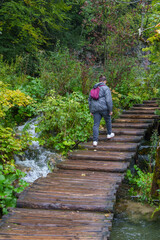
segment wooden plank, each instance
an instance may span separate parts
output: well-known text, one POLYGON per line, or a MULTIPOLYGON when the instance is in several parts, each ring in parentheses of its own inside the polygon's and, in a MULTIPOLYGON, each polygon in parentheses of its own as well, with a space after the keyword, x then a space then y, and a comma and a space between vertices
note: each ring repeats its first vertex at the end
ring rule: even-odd
POLYGON ((158 103, 156 102, 160 99, 159 98, 155 98, 157 99, 147 100, 143 101, 143 104, 149 104, 152 103, 150 104, 154 103, 158 103))
POLYGON ((155 110, 126 110, 128 111, 123 111, 123 113, 128 114, 136 114, 142 116, 144 115, 142 114, 149 114, 154 115, 155 114, 155 110))
POLYGON ((48 240, 53 239, 55 240, 88 239, 92 240, 108 239, 110 233, 110 229, 112 225, 113 214, 109 213, 108 214, 100 213, 85 212, 71 211, 60 211, 28 209, 14 209, 9 213, 8 217, 4 220, 2 225, 0 229, 0 239, 30 239, 35 240, 39 239, 48 240))
MULTIPOLYGON (((139 143, 143 138, 143 136, 131 135, 120 135, 120 136, 118 135, 110 139, 107 139, 106 136, 102 135, 99 135, 99 141, 115 142, 124 142, 122 143, 127 142, 128 144, 128 142, 132 143, 131 142, 135 143, 139 143)), ((91 141, 93 138, 90 138, 91 141)))
POLYGON ((144 107, 142 106, 147 107, 159 107, 158 103, 154 102, 150 102, 152 103, 139 104, 135 104, 134 107, 144 107))
POLYGON ((80 160, 94 160, 113 161, 128 161, 132 159, 135 155, 135 152, 122 152, 104 151, 96 151, 81 150, 77 151, 74 151, 68 154, 69 159, 80 160))
MULTIPOLYGON (((116 136, 119 135, 131 135, 140 136, 144 136, 146 132, 147 129, 143 129, 127 128, 114 128, 116 127, 112 128, 112 132, 114 132, 116 136)), ((100 134, 106 135, 107 131, 105 128, 104 130, 100 130, 99 133, 100 134)))
POLYGON ((152 114, 154 115, 150 114, 142 114, 144 115, 134 113, 133 115, 133 113, 131 114, 124 113, 119 117, 122 118, 130 118, 135 119, 133 118, 142 119, 157 119, 160 117, 158 115, 152 114))
POLYGON ((117 123, 121 123, 119 122, 126 123, 152 123, 153 124, 154 123, 154 119, 141 119, 133 118, 135 119, 125 118, 117 118, 119 119, 115 119, 114 122, 117 123))
POLYGON ((62 169, 79 170, 95 171, 110 172, 114 172, 123 173, 128 168, 129 164, 129 162, 122 162, 100 161, 95 161, 87 160, 89 161, 79 160, 77 165, 77 161, 69 160, 68 160, 65 162, 57 165, 58 168, 62 169))
MULTIPOLYGON (((121 182, 124 178, 124 174, 120 173, 111 173, 99 172, 89 171, 73 170, 75 171, 69 170, 65 170, 59 169, 57 170, 59 171, 48 174, 46 178, 43 178, 43 181, 49 181, 49 182, 59 178, 62 179, 70 178, 74 179, 78 179, 80 181, 82 180, 95 181, 93 182, 98 181, 98 182, 105 181, 112 179, 112 181, 121 182)), ((38 178, 34 183, 38 182, 42 182, 42 178, 38 178)))
POLYGON ((140 129, 145 129, 151 126, 153 124, 149 123, 113 123, 112 126, 114 128, 125 128, 140 129))
POLYGON ((141 106, 138 107, 134 106, 130 109, 133 110, 154 110, 152 111, 159 110, 160 108, 160 107, 144 106, 139 107, 141 106))
MULTIPOLYGON (((102 142, 102 141, 97 145, 96 150, 101 151, 106 151, 110 150, 108 151, 124 152, 132 152, 136 151, 139 145, 138 143, 125 143, 121 142, 123 143, 115 142, 114 144, 110 142, 102 142)), ((88 143, 82 143, 79 145, 82 149, 83 148, 94 150, 95 148, 91 142, 86 142, 88 143)))

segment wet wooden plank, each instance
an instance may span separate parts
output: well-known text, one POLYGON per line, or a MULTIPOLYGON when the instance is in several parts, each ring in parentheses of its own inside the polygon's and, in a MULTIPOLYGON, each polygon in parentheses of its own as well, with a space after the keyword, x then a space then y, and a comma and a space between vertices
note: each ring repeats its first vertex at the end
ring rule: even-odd
POLYGON ((63 182, 71 182, 76 183, 78 182, 79 184, 84 183, 99 184, 106 182, 104 183, 112 183, 114 186, 114 184, 119 185, 124 178, 124 174, 118 174, 113 173, 107 174, 102 172, 98 173, 99 172, 85 171, 76 170, 74 171, 64 170, 67 172, 66 174, 62 173, 62 174, 60 173, 65 171, 63 170, 59 170, 60 174, 57 174, 59 175, 53 177, 53 175, 50 176, 50 175, 43 179, 43 182, 40 178, 36 181, 35 181, 33 186, 39 184, 43 185, 41 186, 51 185, 56 181, 61 181, 63 185, 63 182))
POLYGON ((149 110, 147 111, 153 110, 154 111, 160 109, 160 107, 144 106, 140 106, 138 107, 134 106, 130 109, 133 110, 149 110))
POLYGON ((141 117, 146 114, 149 114, 154 115, 155 114, 155 110, 139 110, 135 109, 137 110, 131 110, 123 111, 123 113, 128 114, 132 114, 143 115, 141 117))
POLYGON ((135 104, 134 107, 144 107, 142 106, 147 107, 159 107, 158 103, 154 101, 154 102, 147 103, 143 104, 135 104))
POLYGON ((131 113, 133 114, 129 113, 131 114, 124 113, 119 117, 122 118, 128 118, 132 119, 130 118, 135 119, 133 118, 142 119, 158 119, 159 117, 158 115, 152 114, 154 115, 150 114, 141 114, 143 115, 139 114, 133 113, 135 114, 131 113))
POLYGON ((77 165, 77 161, 69 160, 66 161, 66 162, 59 164, 58 163, 58 168, 62 169, 83 170, 95 171, 110 172, 114 172, 121 173, 125 172, 129 165, 129 162, 122 162, 100 161, 95 161, 87 160, 89 161, 79 160, 77 165))
MULTIPOLYGON (((139 136, 135 135, 119 135, 121 136, 117 135, 117 137, 115 134, 115 137, 110 139, 107 139, 105 135, 99 135, 99 141, 114 142, 112 143, 117 142, 124 142, 122 143, 127 142, 138 143, 143 139, 143 135, 139 136)), ((93 138, 90 138, 91 141, 93 138)))
MULTIPOLYGON (((115 136, 120 135, 131 135, 140 136, 144 136, 146 132, 147 129, 138 129, 132 128, 134 129, 130 128, 112 128, 112 132, 116 133, 115 134, 115 136)), ((105 139, 106 137, 107 130, 105 128, 104 130, 100 130, 99 133, 101 136, 102 134, 105 135, 105 139)))
POLYGON ((149 104, 152 103, 150 104, 154 103, 158 103, 156 102, 160 99, 158 98, 154 98, 156 99, 148 100, 143 101, 143 104, 149 104))
POLYGON ((108 239, 110 234, 110 230, 112 225, 113 214, 110 213, 106 214, 102 213, 98 213, 71 211, 60 211, 28 209, 15 209, 10 211, 9 215, 5 218, 1 227, 0 228, 0 239, 21 239, 35 240, 39 239, 48 240, 52 239, 57 240, 62 240, 87 239, 94 240, 108 239))
MULTIPOLYGON (((115 201, 116 196, 115 195, 116 191, 124 176, 123 174, 111 174, 106 175, 104 172, 95 174, 94 172, 84 171, 67 171, 67 169, 65 173, 61 170, 55 173, 49 174, 45 179, 43 178, 39 179, 32 184, 27 190, 20 194, 20 196, 17 202, 17 206, 23 208, 55 209, 76 210, 99 211, 104 211, 111 212, 113 208, 115 201), (61 173, 60 177, 56 178, 59 173, 61 173)), ((119 166, 124 168, 124 163, 119 166)), ((79 160, 77 166, 80 166, 79 160)), ((68 163, 68 161, 65 161, 64 164, 68 163)), ((75 163, 75 161, 72 162, 75 163)))
POLYGON ((149 123, 113 123, 112 126, 114 128, 131 128, 134 129, 132 128, 137 129, 145 129, 151 126, 153 124, 149 123))
MULTIPOLYGON (((98 147, 97 145, 96 150, 101 151, 106 151, 110 150, 108 151, 123 152, 132 152, 136 151, 139 145, 138 143, 126 143, 120 142, 122 143, 117 142, 113 143, 109 142, 104 142, 101 141, 98 143, 98 147)), ((94 151, 95 147, 93 147, 93 143, 91 142, 88 142, 80 144, 80 147, 83 148, 89 149, 94 151)))
POLYGON ((89 160, 112 161, 129 161, 135 156, 135 152, 121 152, 103 151, 97 151, 99 150, 94 151, 82 150, 77 151, 77 150, 68 154, 69 159, 80 160, 89 160))
MULTIPOLYGON (((101 182, 102 181, 111 180, 115 181, 119 183, 120 182, 124 179, 124 174, 118 173, 111 173, 99 172, 89 171, 73 170, 75 171, 69 170, 65 170, 59 169, 57 170, 59 171, 48 174, 46 178, 43 178, 43 181, 51 181, 58 178, 62 179, 66 179, 70 178, 74 179, 78 179, 78 181, 85 180, 92 181, 96 182, 95 181, 101 182)), ((40 181, 41 182, 42 182, 42 178, 40 178, 36 180, 35 183, 40 181)))
POLYGON ((141 119, 133 118, 135 119, 125 118, 117 118, 119 119, 115 119, 114 122, 117 123, 122 123, 120 122, 125 123, 152 123, 153 124, 154 123, 154 119, 141 119))

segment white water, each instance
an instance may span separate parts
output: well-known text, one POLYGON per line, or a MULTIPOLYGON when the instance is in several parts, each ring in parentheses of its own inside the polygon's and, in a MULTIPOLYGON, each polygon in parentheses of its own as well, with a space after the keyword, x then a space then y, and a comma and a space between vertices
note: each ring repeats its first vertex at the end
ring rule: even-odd
MULTIPOLYGON (((22 171, 24 171, 23 169, 27 168, 26 175, 23 179, 28 182, 33 182, 40 177, 46 177, 50 170, 48 166, 48 162, 50 165, 51 163, 50 159, 54 160, 52 161, 58 160, 56 159, 61 157, 59 155, 55 153, 45 149, 44 147, 40 146, 38 141, 33 140, 31 145, 30 145, 28 150, 26 150, 22 156, 15 156, 15 163, 20 166, 22 166, 22 171)), ((19 134, 21 133, 25 126, 29 124, 29 128, 27 131, 33 138, 38 137, 38 132, 37 134, 35 130, 36 128, 37 123, 38 125, 38 121, 36 118, 32 120, 27 122, 23 125, 18 127, 17 130, 19 134)))

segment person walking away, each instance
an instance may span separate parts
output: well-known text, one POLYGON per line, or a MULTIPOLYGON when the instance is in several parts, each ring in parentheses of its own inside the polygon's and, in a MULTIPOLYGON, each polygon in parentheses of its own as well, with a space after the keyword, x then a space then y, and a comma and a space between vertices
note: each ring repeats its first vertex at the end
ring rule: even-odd
POLYGON ((113 138, 115 135, 112 131, 111 115, 113 114, 112 109, 113 106, 111 92, 109 88, 106 84, 107 80, 106 81, 106 77, 101 75, 99 79, 100 81, 99 83, 95 84, 93 88, 95 89, 99 88, 99 95, 98 99, 94 99, 92 95, 91 97, 91 91, 88 99, 89 107, 90 111, 94 118, 93 133, 93 146, 96 147, 98 143, 99 129, 100 122, 102 117, 105 119, 107 131, 107 139, 113 138))

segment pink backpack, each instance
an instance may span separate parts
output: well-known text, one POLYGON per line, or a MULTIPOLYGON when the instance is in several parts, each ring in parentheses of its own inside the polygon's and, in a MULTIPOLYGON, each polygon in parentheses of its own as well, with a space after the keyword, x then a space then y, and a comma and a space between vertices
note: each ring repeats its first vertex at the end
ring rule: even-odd
POLYGON ((94 100, 98 100, 99 99, 99 95, 100 87, 104 86, 105 85, 100 85, 102 86, 99 86, 96 88, 91 89, 90 94, 90 95, 94 100))

